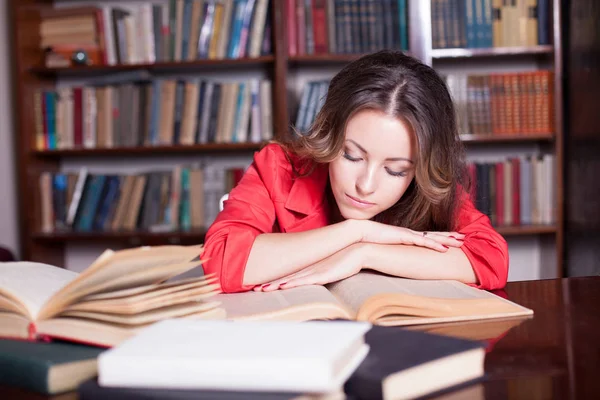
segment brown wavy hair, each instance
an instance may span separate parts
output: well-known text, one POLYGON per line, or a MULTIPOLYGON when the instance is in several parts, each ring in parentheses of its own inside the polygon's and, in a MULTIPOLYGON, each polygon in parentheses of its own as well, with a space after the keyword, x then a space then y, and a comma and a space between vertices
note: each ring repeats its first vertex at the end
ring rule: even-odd
MULTIPOLYGON (((395 205, 374 217, 376 221, 417 230, 451 231, 455 227, 460 188, 468 190, 468 181, 464 159, 464 149, 458 134, 454 105, 444 81, 433 69, 414 58, 398 51, 383 50, 360 58, 348 64, 331 80, 324 104, 307 132, 303 135, 294 130, 295 134, 290 140, 280 143, 288 153, 293 153, 313 166, 329 163, 342 154, 347 122, 361 110, 377 110, 407 122, 417 137, 418 148, 415 177, 402 197, 395 205)), ((300 175, 307 175, 313 168, 302 168, 305 173, 296 172, 300 175)))

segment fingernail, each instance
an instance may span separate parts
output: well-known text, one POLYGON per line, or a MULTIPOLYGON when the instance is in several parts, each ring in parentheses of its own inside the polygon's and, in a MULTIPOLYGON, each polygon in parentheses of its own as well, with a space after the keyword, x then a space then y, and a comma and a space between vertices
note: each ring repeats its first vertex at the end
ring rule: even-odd
POLYGON ((287 284, 287 282, 282 282, 284 283, 279 284, 279 287, 281 287, 287 284))
POLYGON ((463 239, 458 238, 454 236, 450 235, 449 237, 461 242, 463 242, 463 239))
POLYGON ((264 284, 261 286, 261 290, 262 289, 266 288, 270 286, 270 284, 264 284))
POLYGON ((449 247, 447 246, 442 244, 442 245, 445 249, 449 249, 449 247))

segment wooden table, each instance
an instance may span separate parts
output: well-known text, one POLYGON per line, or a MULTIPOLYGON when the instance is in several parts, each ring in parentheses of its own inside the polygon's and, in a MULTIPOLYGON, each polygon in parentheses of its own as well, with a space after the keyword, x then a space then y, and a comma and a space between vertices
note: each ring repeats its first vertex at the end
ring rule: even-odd
POLYGON ((534 310, 534 317, 522 322, 496 341, 492 341, 485 362, 487 380, 483 383, 437 398, 446 400, 453 399, 545 399, 600 399, 600 277, 586 277, 509 283, 501 293, 509 299, 534 310))
MULTIPOLYGON (((529 400, 546 399, 600 399, 600 277, 586 277, 509 283, 505 289, 496 293, 534 310, 534 318, 516 322, 516 326, 510 327, 505 320, 485 323, 462 324, 439 330, 447 332, 457 332, 457 336, 474 336, 491 337, 490 333, 499 332, 495 340, 490 340, 485 362, 486 382, 438 397, 437 400, 464 399, 525 399, 529 400)), ((0 387, 0 399, 41 399, 46 397, 11 388, 0 387)), ((53 397, 62 400, 78 398, 74 393, 53 397)))

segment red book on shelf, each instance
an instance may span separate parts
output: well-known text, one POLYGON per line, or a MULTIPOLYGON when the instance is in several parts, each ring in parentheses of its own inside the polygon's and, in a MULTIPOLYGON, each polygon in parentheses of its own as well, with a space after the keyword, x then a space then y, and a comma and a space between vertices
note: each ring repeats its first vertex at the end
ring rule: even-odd
POLYGON ((519 225, 521 220, 520 215, 520 160, 517 158, 513 158, 509 161, 511 161, 512 167, 512 177, 511 181, 512 187, 512 217, 514 225, 519 225))
POLYGON ((324 54, 328 52, 327 22, 326 7, 326 0, 312 0, 313 33, 315 45, 315 54, 324 54))
POLYGON ((302 55, 306 54, 306 27, 305 8, 302 0, 296 0, 296 7, 295 11, 297 31, 297 54, 302 55))
POLYGON ((495 164, 496 182, 496 192, 495 201, 497 224, 498 226, 502 226, 505 224, 504 217, 504 173, 503 162, 499 162, 495 164))
POLYGON ((288 44, 288 56, 296 56, 298 53, 298 44, 296 16, 296 0, 286 0, 286 18, 287 22, 288 44))

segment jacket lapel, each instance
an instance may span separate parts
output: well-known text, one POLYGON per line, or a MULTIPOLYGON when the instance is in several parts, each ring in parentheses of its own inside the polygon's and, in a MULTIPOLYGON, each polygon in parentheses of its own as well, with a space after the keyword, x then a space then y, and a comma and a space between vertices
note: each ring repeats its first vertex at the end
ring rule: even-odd
POLYGON ((281 227, 287 231, 301 231, 323 226, 327 225, 327 215, 326 208, 325 191, 328 178, 328 171, 326 166, 318 166, 310 175, 303 177, 295 178, 292 186, 284 205, 287 210, 296 214, 296 221, 287 227, 281 227))

